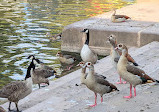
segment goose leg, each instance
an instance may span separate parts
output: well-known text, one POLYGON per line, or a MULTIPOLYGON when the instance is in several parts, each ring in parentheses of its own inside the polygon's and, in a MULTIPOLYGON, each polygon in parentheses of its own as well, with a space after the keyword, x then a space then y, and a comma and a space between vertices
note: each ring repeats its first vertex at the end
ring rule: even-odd
POLYGON ((132 85, 130 83, 130 95, 128 96, 124 96, 124 98, 132 98, 132 85))
POLYGON ((136 88, 134 86, 134 96, 136 96, 136 88))
POLYGON ((101 104, 103 101, 103 96, 101 96, 101 104))
POLYGON ((74 65, 70 65, 68 68, 69 71, 73 66, 74 65))
POLYGON ((38 84, 39 88, 40 90, 40 84, 38 84))
POLYGON ((11 102, 9 102, 9 105, 8 110, 11 111, 10 106, 11 106, 11 102))
POLYGON ((18 106, 18 102, 15 102, 16 108, 17 108, 17 112, 19 112, 18 106))
POLYGON ((128 82, 124 81, 122 82, 121 76, 120 78, 120 82, 117 82, 117 84, 126 84, 128 82))
POLYGON ((96 99, 97 101, 97 93, 95 93, 95 102, 92 106, 91 104, 90 107, 95 107, 97 104, 96 99))

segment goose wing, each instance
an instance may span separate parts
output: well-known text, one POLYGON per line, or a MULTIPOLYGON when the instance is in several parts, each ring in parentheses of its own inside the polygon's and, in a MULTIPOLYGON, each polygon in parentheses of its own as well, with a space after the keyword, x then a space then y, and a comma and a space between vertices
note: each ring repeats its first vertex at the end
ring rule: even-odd
POLYGON ((14 94, 14 93, 19 91, 24 90, 27 88, 25 83, 22 81, 14 81, 10 83, 3 87, 0 91, 0 97, 7 98, 12 94, 14 94))
POLYGON ((129 19, 131 17, 124 15, 115 15, 115 19, 124 18, 129 19))
MULTIPOLYGON (((97 73, 94 74, 95 78, 99 78, 97 77, 101 78, 106 79, 106 77, 97 73)), ((87 72, 85 75, 85 80, 87 78, 88 74, 87 72)))
POLYGON ((97 83, 98 83, 102 85, 110 86, 112 90, 113 89, 118 90, 116 86, 111 83, 110 83, 106 80, 100 77, 96 78, 97 83))
POLYGON ((49 66, 45 65, 43 65, 43 68, 47 70, 53 70, 53 68, 49 66))
POLYGON ((72 58, 74 58, 70 55, 63 55, 63 57, 67 59, 72 58))
POLYGON ((39 68, 34 70, 34 75, 37 75, 38 77, 38 75, 42 77, 47 78, 54 75, 54 70, 50 70, 42 69, 39 68))
MULTIPOLYGON (((130 63, 131 61, 135 66, 139 66, 138 65, 133 58, 132 58, 130 54, 127 55, 127 59, 130 63)), ((122 53, 122 52, 118 51, 121 57, 122 53)))
POLYGON ((150 80, 154 82, 155 82, 155 80, 149 76, 141 69, 131 65, 127 65, 127 67, 126 67, 128 72, 129 72, 140 77, 141 77, 141 78, 144 82, 148 80, 150 80))

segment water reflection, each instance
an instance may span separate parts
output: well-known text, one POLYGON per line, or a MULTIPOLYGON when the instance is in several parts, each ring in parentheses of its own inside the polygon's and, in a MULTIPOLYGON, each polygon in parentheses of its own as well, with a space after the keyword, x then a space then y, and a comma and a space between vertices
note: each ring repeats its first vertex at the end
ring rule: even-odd
POLYGON ((26 69, 30 61, 26 59, 29 55, 33 54, 43 62, 56 68, 60 75, 60 69, 59 71, 60 64, 55 55, 58 50, 60 50, 60 42, 50 42, 49 37, 45 33, 49 32, 54 35, 61 32, 64 26, 83 19, 108 11, 115 7, 115 8, 119 8, 124 6, 128 4, 132 4, 133 2, 132 0, 128 2, 125 0, 22 0, 0 0, 0 46, 0 88, 5 84, 9 82, 13 79, 19 80, 23 79, 26 73, 26 69))

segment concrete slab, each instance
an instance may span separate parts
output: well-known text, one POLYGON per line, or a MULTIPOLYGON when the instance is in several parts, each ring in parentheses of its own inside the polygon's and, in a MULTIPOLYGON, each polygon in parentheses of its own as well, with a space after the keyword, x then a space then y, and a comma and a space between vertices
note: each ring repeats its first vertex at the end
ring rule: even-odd
MULTIPOLYGON (((156 105, 159 105, 159 96, 158 98, 159 85, 155 85, 155 83, 137 86, 137 97, 134 98, 129 100, 123 99, 123 96, 129 94, 129 84, 121 85, 117 85, 115 83, 119 78, 118 74, 114 68, 112 68, 110 56, 107 57, 100 60, 99 60, 97 64, 95 64, 95 71, 98 73, 102 74, 108 78, 106 79, 113 83, 117 86, 120 91, 118 92, 114 92, 104 95, 104 103, 100 103, 100 98, 98 95, 98 105, 94 108, 89 108, 89 106, 88 105, 93 103, 94 101, 94 96, 93 92, 87 89, 84 85, 82 86, 75 86, 76 82, 78 85, 80 82, 80 75, 81 69, 78 70, 58 79, 54 81, 50 81, 50 85, 44 88, 34 90, 30 95, 23 99, 19 101, 19 109, 25 112, 88 112, 98 112, 96 111, 103 112, 119 112, 117 111, 124 112, 138 112, 141 110, 147 111, 156 112, 155 110, 157 109, 156 105)), ((129 49, 130 53, 138 63, 140 65, 139 67, 146 71, 147 74, 154 78, 159 79, 158 74, 159 76, 159 69, 158 64, 159 58, 159 42, 153 42, 149 44, 140 48, 131 48, 129 49)), ((8 101, 6 104, 0 105, 7 110, 8 106, 8 101)), ((11 109, 15 109, 15 105, 13 104, 11 109)))
POLYGON ((108 43, 106 43, 107 37, 111 34, 115 34, 117 37, 118 42, 124 43, 125 44, 130 47, 131 46, 135 46, 139 47, 147 44, 153 41, 159 41, 158 35, 159 24, 158 26, 159 18, 159 6, 158 8, 159 3, 158 1, 148 0, 145 2, 141 1, 143 0, 139 0, 138 3, 117 10, 117 14, 124 14, 129 16, 133 19, 126 22, 120 23, 112 23, 110 19, 112 12, 105 13, 85 20, 79 21, 70 25, 66 26, 63 31, 63 35, 61 48, 63 51, 80 52, 80 51, 85 40, 85 35, 80 32, 82 29, 86 28, 90 29, 90 47, 97 53, 101 55, 105 55, 109 53, 109 51, 110 47, 108 43))

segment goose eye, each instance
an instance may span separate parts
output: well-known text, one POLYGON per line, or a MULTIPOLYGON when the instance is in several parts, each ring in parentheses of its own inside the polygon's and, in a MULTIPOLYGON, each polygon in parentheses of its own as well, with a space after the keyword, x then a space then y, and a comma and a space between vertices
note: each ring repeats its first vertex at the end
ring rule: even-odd
POLYGON ((120 43, 119 47, 123 47, 122 46, 120 43))
POLYGON ((83 62, 80 62, 80 64, 83 64, 83 62))
POLYGON ((88 65, 91 65, 91 63, 88 63, 88 65))

